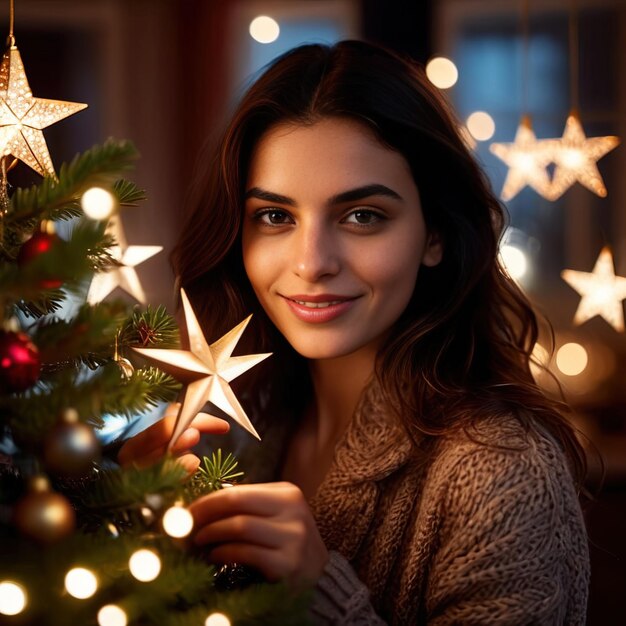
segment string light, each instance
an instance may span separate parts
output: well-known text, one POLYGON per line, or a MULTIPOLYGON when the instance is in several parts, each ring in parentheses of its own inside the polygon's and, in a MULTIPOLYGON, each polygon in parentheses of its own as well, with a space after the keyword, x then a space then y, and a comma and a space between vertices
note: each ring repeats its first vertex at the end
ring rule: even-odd
POLYGON ((106 219, 112 215, 116 205, 115 197, 107 190, 99 187, 93 187, 84 192, 81 198, 81 206, 86 216, 94 220, 100 221, 106 219))
POLYGON ((476 111, 469 116, 466 122, 468 130, 475 139, 479 141, 485 141, 491 139, 495 132, 495 123, 492 117, 487 112, 481 111, 476 111))
POLYGON ((268 16, 262 15, 253 19, 249 27, 249 32, 252 38, 256 40, 257 42, 265 44, 272 43, 278 39, 280 32, 280 27, 276 20, 268 16))
POLYGON ((132 554, 129 560, 129 568, 132 575, 138 580, 142 582, 149 582, 157 578, 161 569, 161 561, 159 557, 154 551, 146 549, 141 549, 132 554))
POLYGON ((128 617, 124 610, 116 605, 110 604, 102 607, 99 611, 97 617, 99 626, 126 626, 128 622, 128 617))
POLYGON ((13 616, 21 613, 24 609, 27 603, 27 597, 25 589, 17 583, 12 581, 2 581, 0 584, 0 614, 13 616))
POLYGON ((169 536, 176 538, 181 538, 187 536, 193 528, 193 517, 187 509, 181 506, 173 506, 165 512, 162 522, 164 530, 169 536))
POLYGON ((536 379, 543 375, 550 361, 550 354, 541 344, 537 342, 534 347, 531 356, 530 365, 530 369, 533 376, 536 379))
POLYGON ((453 86, 458 81, 458 71, 454 63, 449 59, 445 57, 434 57, 426 64, 426 74, 429 80, 437 87, 441 89, 447 89, 453 86))
POLYGON ((205 626, 231 626, 231 622, 229 618, 223 613, 216 612, 209 615, 205 621, 205 626))
POLYGON ((65 577, 65 588, 69 594, 78 599, 86 599, 92 596, 96 592, 98 585, 97 578, 93 572, 85 568, 77 567, 68 571, 65 577))
POLYGON ((584 371, 588 363, 588 356, 587 352, 583 346, 574 342, 569 342, 560 347, 556 354, 556 362, 557 366, 562 373, 568 376, 576 376, 584 371))

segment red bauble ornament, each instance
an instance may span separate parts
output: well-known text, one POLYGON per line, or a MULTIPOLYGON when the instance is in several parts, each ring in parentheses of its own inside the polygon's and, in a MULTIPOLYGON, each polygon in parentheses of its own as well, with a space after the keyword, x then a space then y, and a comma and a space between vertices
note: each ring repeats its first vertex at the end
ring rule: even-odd
POLYGON ((37 348, 25 333, 0 330, 0 390, 11 393, 25 390, 32 386, 38 379, 41 366, 41 362, 37 348))
MULTIPOLYGON (((34 233, 32 237, 23 244, 18 253, 17 260, 19 266, 23 267, 39 256, 48 252, 52 247, 60 245, 62 241, 56 234, 38 231, 34 233)), ((62 281, 54 278, 47 278, 40 281, 41 288, 52 289, 58 288, 63 284, 62 281)))

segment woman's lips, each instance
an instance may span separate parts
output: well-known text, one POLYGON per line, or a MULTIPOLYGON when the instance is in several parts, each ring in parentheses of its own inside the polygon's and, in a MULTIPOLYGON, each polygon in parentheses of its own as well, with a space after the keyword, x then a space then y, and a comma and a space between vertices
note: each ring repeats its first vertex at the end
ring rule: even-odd
POLYGON ((283 296, 285 301, 296 317, 302 321, 310 323, 324 323, 333 320, 342 315, 351 309, 356 301, 357 297, 348 297, 331 294, 323 294, 315 296, 305 295, 283 296))

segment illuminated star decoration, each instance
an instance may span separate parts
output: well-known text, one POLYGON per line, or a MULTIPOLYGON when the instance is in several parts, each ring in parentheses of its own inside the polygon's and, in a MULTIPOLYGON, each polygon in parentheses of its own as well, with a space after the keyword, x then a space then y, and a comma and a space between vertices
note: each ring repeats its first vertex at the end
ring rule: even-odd
POLYGON ((596 162, 619 144, 619 138, 615 136, 594 137, 590 138, 586 137, 579 119, 575 113, 571 113, 568 117, 562 138, 558 142, 554 155, 555 169, 551 187, 552 199, 557 199, 568 189, 578 181, 583 185, 602 198, 607 195, 607 191, 597 167, 596 162))
POLYGON ((626 277, 616 276, 614 270, 613 258, 609 248, 604 246, 591 273, 566 269, 561 272, 561 277, 582 296, 574 318, 574 324, 581 324, 598 314, 602 317, 618 331, 624 331, 624 319, 622 302, 626 297, 626 277))
POLYGON ((34 98, 28 83, 20 54, 16 46, 11 46, 4 54, 0 67, 0 156, 11 155, 23 162, 41 175, 56 178, 55 172, 42 130, 47 127, 87 107, 86 104, 34 98))
POLYGON ((99 273, 94 276, 88 293, 87 300, 90 304, 95 304, 101 301, 117 287, 121 288, 142 304, 146 304, 146 296, 136 271, 135 267, 161 251, 163 246, 152 246, 128 245, 118 215, 111 217, 107 227, 107 232, 113 236, 117 244, 110 248, 110 254, 117 261, 122 263, 122 267, 115 267, 108 271, 99 273))
POLYGON ((208 345, 185 292, 181 288, 181 295, 191 350, 133 348, 165 372, 187 385, 171 438, 168 447, 168 451, 206 403, 210 402, 227 414, 246 430, 260 440, 259 436, 233 392, 229 384, 234 379, 268 357, 271 353, 231 357, 232 353, 251 317, 250 316, 214 343, 208 345))
POLYGON ((503 161, 509 168, 502 190, 501 198, 506 201, 510 200, 526 186, 530 186, 538 193, 547 199, 551 199, 551 183, 548 173, 547 167, 552 160, 555 145, 559 140, 537 140, 528 117, 524 115, 517 130, 514 143, 494 143, 490 145, 490 151, 503 161))

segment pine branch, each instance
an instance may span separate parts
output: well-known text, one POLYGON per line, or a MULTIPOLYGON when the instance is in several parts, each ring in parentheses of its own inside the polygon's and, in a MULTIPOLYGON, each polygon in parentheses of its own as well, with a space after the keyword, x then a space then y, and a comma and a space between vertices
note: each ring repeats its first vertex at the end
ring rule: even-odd
POLYGON ((140 508, 146 506, 146 496, 150 494, 161 494, 165 498, 164 502, 172 503, 181 494, 183 487, 182 482, 186 475, 186 469, 169 457, 152 466, 141 469, 134 467, 124 469, 102 470, 99 479, 89 484, 88 488, 78 495, 82 506, 100 512, 117 513, 121 511, 136 511, 140 508))
MULTIPOLYGON (((96 146, 73 159, 70 164, 63 164, 60 168, 57 181, 51 178, 44 178, 42 182, 27 189, 17 189, 11 200, 9 211, 5 217, 5 227, 9 227, 16 222, 39 221, 43 219, 64 220, 79 216, 82 212, 79 203, 81 194, 89 188, 95 186, 111 187, 121 172, 130 169, 138 154, 131 142, 109 140, 100 146, 96 146)), ((132 197, 136 196, 125 189, 125 195, 132 197)))
POLYGON ((167 312, 164 306, 159 306, 155 309, 148 305, 145 311, 135 310, 132 315, 122 327, 118 338, 120 348, 129 347, 149 347, 174 348, 180 346, 179 333, 178 328, 174 320, 167 312))
POLYGON ((199 497, 223 488, 226 485, 231 485, 239 481, 244 474, 243 471, 235 471, 239 463, 230 452, 223 460, 221 447, 216 452, 212 452, 211 458, 204 456, 201 464, 197 471, 186 484, 185 498, 188 503, 199 497))

